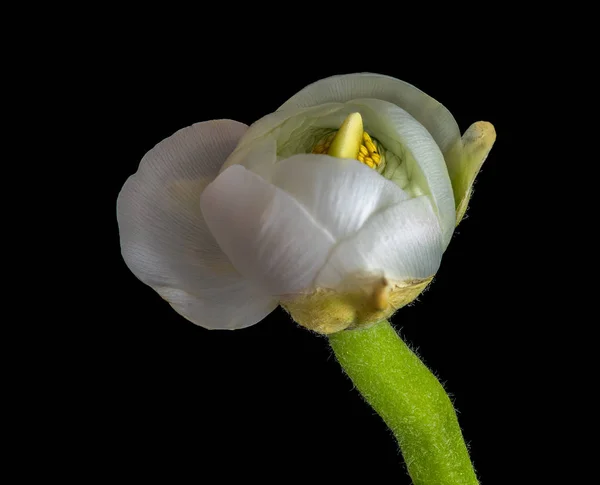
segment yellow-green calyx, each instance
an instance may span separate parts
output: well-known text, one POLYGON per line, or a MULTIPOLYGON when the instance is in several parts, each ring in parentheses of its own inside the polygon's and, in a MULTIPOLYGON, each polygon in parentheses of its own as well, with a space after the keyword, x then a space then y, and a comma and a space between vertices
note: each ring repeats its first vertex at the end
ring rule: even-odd
POLYGON ((384 278, 375 277, 370 281, 363 281, 343 291, 337 291, 330 289, 318 288, 310 294, 296 295, 282 299, 280 303, 284 309, 288 311, 294 320, 301 325, 316 332, 324 334, 330 334, 345 330, 361 328, 366 328, 390 317, 397 310, 411 302, 426 288, 434 277, 398 282, 391 282, 384 278))
MULTIPOLYGON (((340 331, 368 327, 388 318, 398 309, 413 301, 426 287, 434 277, 401 281, 391 281, 385 277, 374 275, 355 275, 347 278, 341 289, 317 288, 310 293, 289 295, 279 300, 282 307, 287 310, 295 321, 306 328, 322 334, 332 334, 340 331)), ((382 158, 372 138, 363 129, 362 119, 360 113, 353 113, 346 118, 338 131, 330 134, 316 144, 312 152, 318 154, 326 154, 333 157, 355 159, 374 169, 379 168, 382 158)))
POLYGON ((362 163, 374 169, 378 167, 382 161, 381 155, 369 134, 363 130, 362 118, 360 113, 352 113, 346 118, 337 132, 332 133, 317 143, 311 153, 320 154, 326 154, 334 157, 341 158, 357 159, 362 163))

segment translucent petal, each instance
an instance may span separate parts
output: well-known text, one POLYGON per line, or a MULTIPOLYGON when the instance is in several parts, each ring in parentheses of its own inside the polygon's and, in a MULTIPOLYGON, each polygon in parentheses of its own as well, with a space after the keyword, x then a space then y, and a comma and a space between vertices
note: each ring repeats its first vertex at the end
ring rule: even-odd
POLYGON ((328 288, 340 288, 348 279, 357 278, 365 274, 381 275, 391 280, 404 281, 429 277, 435 274, 440 264, 443 251, 442 233, 436 216, 427 197, 422 196, 402 202, 374 215, 355 236, 343 241, 336 246, 326 264, 315 281, 316 286, 328 288))
POLYGON ((242 275, 257 282, 271 294, 279 295, 297 292, 310 287, 317 273, 323 265, 334 242, 332 235, 325 229, 291 196, 240 165, 234 165, 225 170, 206 188, 201 198, 201 208, 208 226, 223 250, 242 275))
POLYGON ((382 177, 377 172, 356 160, 337 159, 329 156, 307 154, 294 156, 278 163, 271 182, 294 197, 337 241, 350 235, 359 230, 368 218, 374 213, 408 198, 407 194, 396 185, 382 177))
POLYGON ((460 144, 460 130, 452 114, 440 103, 411 84, 391 77, 369 73, 359 73, 334 76, 320 80, 306 87, 292 97, 280 107, 281 111, 296 108, 304 108, 321 104, 335 102, 341 103, 360 98, 374 98, 390 102, 402 108, 410 114, 429 131, 445 156, 456 146, 460 144))
POLYGON ((299 153, 309 153, 314 145, 324 135, 324 130, 319 124, 322 117, 338 111, 343 108, 343 104, 329 103, 331 104, 305 109, 295 109, 280 111, 267 115, 251 125, 246 133, 240 140, 236 149, 228 158, 221 171, 225 170, 234 164, 240 164, 258 174, 266 180, 270 182, 271 173, 277 160, 299 153))
POLYGON ((161 142, 144 156, 136 173, 126 181, 117 201, 117 214, 123 258, 130 269, 139 279, 153 288, 172 303, 175 309, 195 323, 207 328, 235 328, 255 324, 276 307, 277 303, 271 296, 242 278, 222 251, 206 226, 200 210, 200 196, 203 190, 217 174, 222 163, 235 147, 238 140, 247 128, 244 124, 229 120, 219 120, 196 124, 181 130, 161 142))
POLYGON ((274 136, 278 141, 278 148, 282 145, 292 136, 295 131, 305 123, 307 119, 318 119, 328 114, 335 112, 340 109, 343 105, 339 103, 327 103, 315 107, 299 108, 292 108, 284 110, 279 110, 273 113, 269 114, 258 120, 250 126, 244 136, 239 140, 239 148, 244 147, 248 142, 252 142, 269 134, 274 136))
POLYGON ((444 243, 446 248, 451 238, 455 227, 456 218, 453 192, 444 157, 428 131, 408 113, 398 106, 388 102, 374 99, 365 99, 348 102, 347 107, 359 109, 363 115, 365 130, 375 135, 383 145, 398 155, 407 165, 407 171, 412 182, 431 196, 442 226, 444 243))
POLYGON ((237 164, 241 165, 259 175, 267 181, 271 180, 272 174, 277 158, 277 149, 276 140, 273 135, 267 135, 257 139, 252 143, 247 143, 243 146, 239 146, 227 159, 220 171, 221 173, 231 166, 237 164))
POLYGON ((259 322, 277 307, 279 301, 266 295, 257 285, 249 284, 248 280, 239 277, 231 285, 216 289, 202 291, 201 296, 192 295, 180 289, 168 288, 156 288, 157 292, 180 314, 192 322, 209 329, 221 329, 234 330, 249 327, 259 322))

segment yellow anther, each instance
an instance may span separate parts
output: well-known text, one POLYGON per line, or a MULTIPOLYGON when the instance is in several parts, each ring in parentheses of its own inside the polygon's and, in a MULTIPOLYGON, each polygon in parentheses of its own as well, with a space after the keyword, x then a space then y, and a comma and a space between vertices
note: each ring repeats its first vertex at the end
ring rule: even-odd
POLYGON ((367 163, 368 165, 372 165, 374 161, 373 160, 371 157, 365 157, 364 159, 364 163, 367 163))
POLYGON ((361 153, 359 153, 357 157, 357 158, 361 163, 365 163, 365 158, 363 154, 361 153))
POLYGON ((366 141, 365 143, 366 147, 370 154, 371 153, 376 153, 377 151, 375 146, 372 141, 366 141))
POLYGON ((367 149, 364 145, 361 145, 360 148, 360 153, 365 156, 365 157, 369 155, 369 153, 367 149))
POLYGON ((372 144, 372 140, 368 133, 366 132, 367 131, 363 132, 363 140, 366 142, 371 142, 372 144))
POLYGON ((344 121, 335 136, 328 151, 328 155, 339 158, 357 159, 363 137, 363 125, 360 113, 351 113, 344 121))
POLYGON ((378 165, 381 163, 381 157, 378 153, 374 153, 370 155, 374 163, 378 165))

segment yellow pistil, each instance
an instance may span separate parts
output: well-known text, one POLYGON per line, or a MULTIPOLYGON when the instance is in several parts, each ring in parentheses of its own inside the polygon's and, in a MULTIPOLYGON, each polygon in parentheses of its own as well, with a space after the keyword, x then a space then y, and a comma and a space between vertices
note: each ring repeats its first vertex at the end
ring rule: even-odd
POLYGON ((381 163, 381 156, 377 150, 376 146, 368 133, 363 131, 362 116, 358 113, 352 113, 346 118, 337 132, 332 133, 326 138, 319 141, 313 148, 312 153, 317 154, 325 154, 339 158, 353 158, 363 163, 371 168, 376 169, 381 163))
POLYGON ((336 133, 327 153, 328 155, 339 158, 347 158, 356 159, 360 149, 363 132, 363 125, 360 113, 352 113, 345 119, 337 133, 336 133))

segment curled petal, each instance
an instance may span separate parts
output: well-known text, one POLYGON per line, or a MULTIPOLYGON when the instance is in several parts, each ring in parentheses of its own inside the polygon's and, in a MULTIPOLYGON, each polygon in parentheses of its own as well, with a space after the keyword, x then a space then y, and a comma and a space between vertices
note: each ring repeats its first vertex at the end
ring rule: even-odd
POLYGON ((371 130, 388 149, 392 149, 407 165, 407 170, 412 180, 412 184, 429 194, 434 202, 434 209, 438 214, 441 224, 443 233, 444 247, 448 246, 455 227, 455 205, 453 191, 446 164, 442 153, 428 131, 408 113, 396 105, 385 101, 374 99, 365 99, 352 101, 348 105, 355 106, 364 113, 365 129, 371 130))
POLYGON ((203 190, 218 173, 220 167, 247 128, 244 124, 229 120, 220 120, 197 124, 181 130, 161 142, 144 156, 136 173, 126 181, 117 201, 117 213, 122 254, 127 265, 139 279, 153 288, 179 312, 193 322, 207 328, 241 328, 258 322, 276 307, 277 301, 243 278, 235 269, 206 226, 200 210, 200 196, 203 190))
POLYGON ((407 199, 408 195, 394 183, 387 180, 371 169, 356 160, 341 159, 323 155, 304 154, 294 156, 278 163, 271 182, 294 197, 315 219, 318 223, 332 234, 336 242, 353 234, 360 229, 372 214, 407 199))
POLYGON ((317 273, 324 263, 334 242, 332 235, 324 228, 291 196, 240 165, 233 165, 220 174, 205 190, 201 198, 201 208, 208 226, 221 247, 241 274, 254 281, 271 294, 276 295, 295 292, 310 287, 317 273))
POLYGON ((312 147, 324 132, 317 127, 322 117, 330 115, 341 110, 344 105, 337 103, 331 103, 325 105, 303 109, 292 108, 288 110, 275 112, 265 116, 252 124, 241 138, 235 150, 226 161, 221 171, 225 170, 235 164, 240 164, 260 175, 269 182, 274 163, 279 158, 286 158, 298 153, 306 153, 311 151, 312 147))
POLYGON ((440 103, 414 86, 406 82, 387 76, 369 73, 358 73, 334 76, 320 80, 306 87, 292 97, 281 106, 279 110, 289 110, 295 108, 304 108, 325 103, 341 103, 361 98, 373 98, 393 103, 406 111, 427 129, 445 156, 460 142, 460 130, 452 114, 440 103))
POLYGON ((351 285, 364 274, 379 275, 390 281, 406 281, 426 279, 434 275, 439 267, 444 248, 441 228, 427 196, 422 196, 401 202, 373 215, 356 235, 340 242, 334 249, 325 266, 315 281, 316 287, 329 288, 339 288, 347 284, 351 285))

